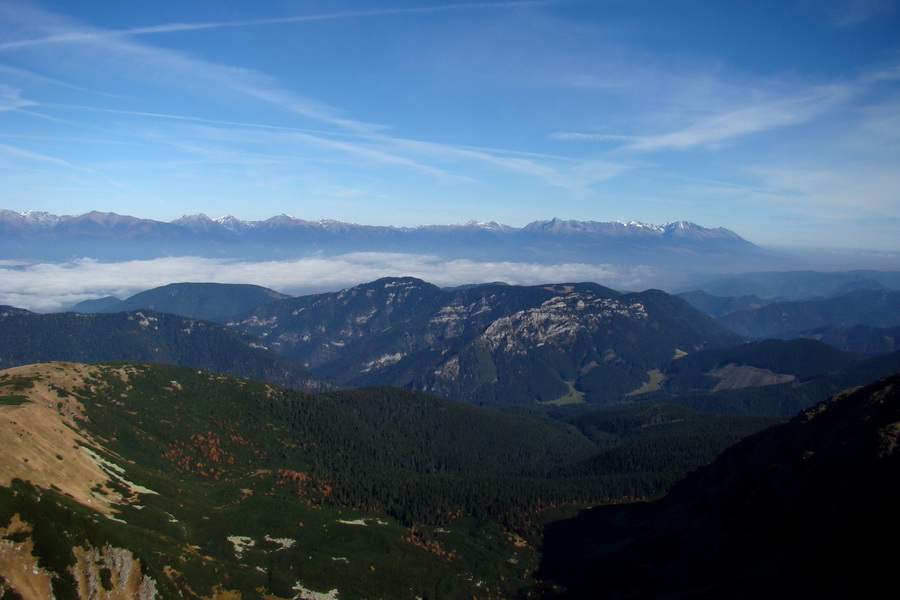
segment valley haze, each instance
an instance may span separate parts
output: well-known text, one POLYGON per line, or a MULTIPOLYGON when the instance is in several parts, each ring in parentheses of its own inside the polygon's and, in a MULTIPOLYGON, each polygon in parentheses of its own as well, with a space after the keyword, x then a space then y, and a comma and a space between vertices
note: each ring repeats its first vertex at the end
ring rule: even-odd
POLYGON ((111 296, 123 298, 146 289, 180 281, 256 284, 294 295, 333 291, 386 276, 409 275, 446 287, 496 281, 519 285, 588 280, 621 290, 662 289, 668 291, 686 289, 717 274, 798 269, 842 270, 866 268, 900 269, 900 256, 889 253, 855 253, 844 251, 800 252, 763 248, 722 227, 709 228, 685 221, 662 224, 580 221, 549 219, 517 228, 492 222, 412 227, 367 226, 330 220, 304 220, 282 214, 263 221, 244 221, 231 216, 215 219, 203 215, 185 216, 170 223, 100 211, 62 216, 38 211, 18 212, 0 209, 0 269, 4 282, 0 303, 41 312, 64 310, 82 301, 111 296))

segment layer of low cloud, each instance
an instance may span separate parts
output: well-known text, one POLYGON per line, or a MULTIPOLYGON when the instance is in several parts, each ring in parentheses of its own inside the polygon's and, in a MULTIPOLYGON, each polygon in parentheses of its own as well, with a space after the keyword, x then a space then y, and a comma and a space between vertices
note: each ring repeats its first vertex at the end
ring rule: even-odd
POLYGON ((656 280, 654 270, 648 267, 619 267, 573 263, 551 265, 505 262, 448 261, 426 255, 382 253, 353 253, 334 257, 264 262, 232 261, 194 257, 177 257, 111 263, 85 259, 62 263, 42 263, 0 262, 0 275, 5 283, 0 293, 0 305, 8 305, 39 312, 52 312, 65 310, 81 301, 111 296, 124 299, 138 292, 175 282, 207 282, 256 284, 294 295, 337 290, 389 276, 413 276, 443 287, 495 281, 526 285, 580 281, 592 281, 618 289, 643 289, 656 280))

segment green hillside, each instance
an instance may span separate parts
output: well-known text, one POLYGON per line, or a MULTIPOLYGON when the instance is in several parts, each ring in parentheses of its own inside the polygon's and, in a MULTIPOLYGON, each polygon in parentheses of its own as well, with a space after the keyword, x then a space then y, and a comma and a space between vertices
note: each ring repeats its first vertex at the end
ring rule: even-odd
MULTIPOLYGON (((539 592, 540 585, 532 576, 542 523, 551 517, 547 510, 658 494, 688 471, 708 461, 733 440, 766 424, 752 419, 722 429, 701 452, 685 452, 701 430, 714 431, 716 416, 681 413, 671 422, 690 420, 694 424, 656 437, 654 427, 609 428, 600 416, 565 421, 548 414, 505 414, 398 388, 371 388, 314 395, 185 367, 131 363, 96 364, 47 363, 0 372, 0 421, 0 434, 9 449, 0 461, 0 511, 0 538, 14 542, 18 553, 14 561, 0 549, 0 584, 7 590, 42 579, 57 598, 87 597, 82 587, 128 589, 131 598, 153 587, 163 598, 516 598, 539 592), (112 564, 130 564, 134 577, 125 582, 112 564)), ((642 415, 621 413, 611 420, 641 421, 642 415)))
POLYGON ((256 338, 216 323, 147 310, 101 314, 56 313, 40 314, 11 307, 0 307, 0 368, 50 361, 95 362, 113 360, 146 361, 190 366, 199 369, 261 379, 277 385, 313 391, 332 389, 336 387, 294 361, 269 350, 256 338))

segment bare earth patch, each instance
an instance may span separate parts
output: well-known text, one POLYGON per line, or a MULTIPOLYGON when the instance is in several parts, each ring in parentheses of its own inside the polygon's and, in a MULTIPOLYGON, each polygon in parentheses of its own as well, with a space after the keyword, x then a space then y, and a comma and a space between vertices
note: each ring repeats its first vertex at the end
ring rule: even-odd
POLYGON ((770 370, 744 365, 730 364, 713 370, 707 374, 720 380, 713 391, 754 387, 760 387, 793 381, 797 378, 793 375, 776 373, 770 370))
POLYGON ((664 374, 661 373, 659 369, 654 369, 647 371, 648 379, 641 387, 626 394, 626 396, 634 396, 659 390, 666 378, 664 374))
POLYGON ((95 600, 154 600, 158 597, 156 583, 153 579, 142 574, 141 563, 132 553, 127 550, 107 545, 101 549, 93 548, 74 547, 73 552, 76 557, 76 565, 70 569, 75 578, 80 598, 95 600), (109 580, 104 583, 102 572, 106 571, 109 580))

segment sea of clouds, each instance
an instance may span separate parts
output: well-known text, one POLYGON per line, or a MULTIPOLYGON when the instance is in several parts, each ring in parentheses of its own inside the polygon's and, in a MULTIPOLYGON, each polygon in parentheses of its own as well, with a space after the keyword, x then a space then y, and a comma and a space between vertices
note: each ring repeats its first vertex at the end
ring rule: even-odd
POLYGON ((552 265, 520 262, 480 262, 462 259, 450 260, 428 255, 385 253, 353 253, 338 256, 303 258, 294 260, 258 262, 192 257, 174 257, 118 262, 105 262, 87 258, 65 262, 35 262, 0 260, 0 303, 37 312, 63 312, 81 301, 111 296, 124 299, 138 292, 177 282, 208 282, 257 284, 289 295, 298 295, 338 290, 389 276, 413 276, 442 287, 497 281, 521 285, 592 281, 618 290, 641 290, 650 287, 666 287, 658 271, 650 267, 623 267, 604 264, 565 263, 552 265))

